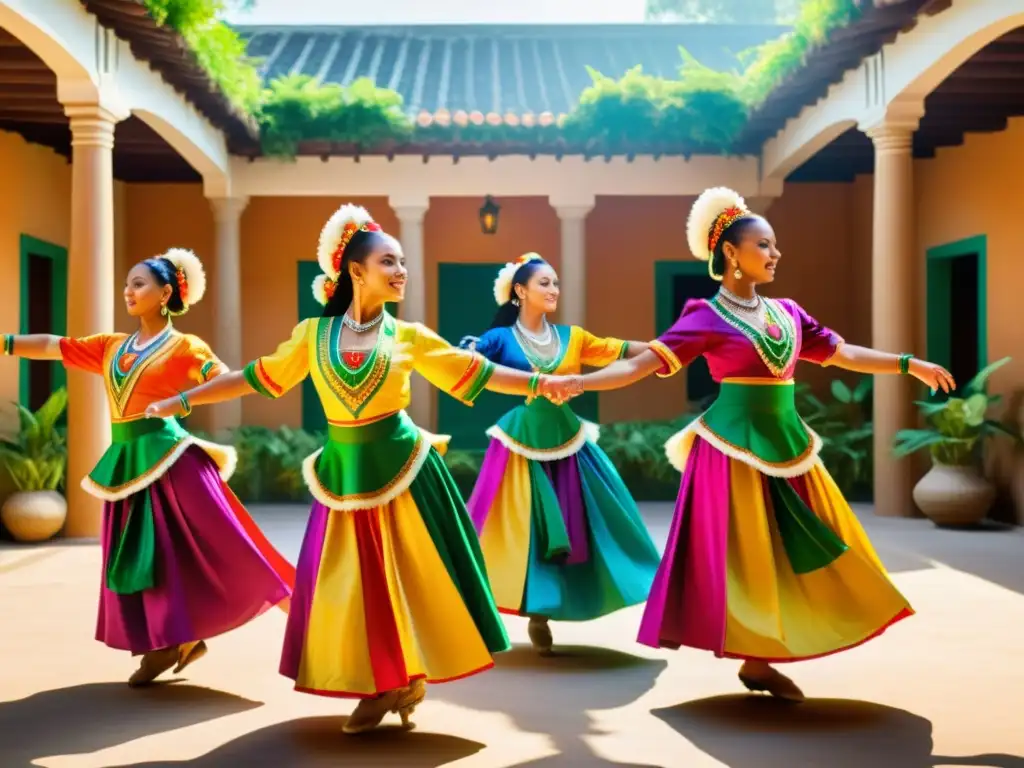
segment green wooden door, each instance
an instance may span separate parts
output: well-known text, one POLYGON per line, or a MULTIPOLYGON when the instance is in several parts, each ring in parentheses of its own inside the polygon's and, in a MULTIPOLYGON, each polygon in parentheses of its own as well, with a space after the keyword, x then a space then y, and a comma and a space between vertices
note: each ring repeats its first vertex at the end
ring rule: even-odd
MULTIPOLYGON (((322 316, 323 308, 316 300, 310 287, 313 281, 321 272, 317 261, 299 261, 298 266, 298 320, 322 316)), ((311 378, 307 376, 302 385, 302 429, 312 432, 326 431, 327 421, 311 378)), ((393 316, 397 316, 399 306, 395 303, 388 303, 385 308, 393 316)))
POLYGON ((987 237, 982 235, 928 249, 926 253, 926 284, 927 358, 947 368, 961 387, 988 364, 987 335, 987 237))
MULTIPOLYGON (((20 235, 20 334, 46 333, 63 336, 67 333, 66 313, 67 307, 67 249, 27 235, 20 235)), ((62 365, 49 361, 33 361, 21 359, 19 371, 19 402, 32 410, 38 409, 52 392, 66 385, 66 371, 62 365)))
MULTIPOLYGON (((496 307, 493 301, 493 285, 498 266, 491 264, 465 264, 443 263, 438 266, 438 333, 454 346, 466 335, 481 336, 493 320, 496 307)), ((439 394, 438 411, 438 432, 452 436, 452 448, 457 449, 480 449, 486 447, 488 439, 485 433, 507 410, 522 402, 522 398, 484 391, 470 409, 446 394, 439 394)), ((597 393, 587 393, 573 401, 573 408, 580 417, 596 422, 598 417, 597 393)))

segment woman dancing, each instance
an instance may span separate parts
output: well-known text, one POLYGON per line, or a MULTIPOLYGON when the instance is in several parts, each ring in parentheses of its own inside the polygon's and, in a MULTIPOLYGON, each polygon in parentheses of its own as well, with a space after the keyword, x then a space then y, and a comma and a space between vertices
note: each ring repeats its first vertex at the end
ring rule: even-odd
POLYGON ((688 301, 677 321, 642 355, 582 377, 582 389, 598 391, 622 387, 652 374, 668 377, 702 354, 722 389, 712 407, 665 445, 670 460, 683 476, 669 538, 642 621, 638 642, 654 647, 690 646, 744 661, 738 675, 746 688, 801 702, 803 691, 770 664, 822 657, 865 643, 914 611, 890 580, 861 526, 818 457, 822 442, 800 419, 794 405, 793 372, 798 359, 867 374, 910 374, 934 389, 954 389, 953 377, 940 366, 914 358, 847 344, 791 300, 758 296, 756 286, 772 282, 781 256, 773 229, 765 219, 751 213, 737 193, 718 187, 704 192, 693 206, 688 223, 688 243, 695 257, 709 261, 709 274, 723 284, 713 299, 688 301))
POLYGON ((170 318, 183 314, 202 299, 207 281, 200 261, 190 250, 172 249, 162 255, 133 266, 125 281, 124 298, 128 313, 140 323, 133 334, 99 334, 77 339, 40 334, 4 337, 4 353, 36 360, 61 360, 66 367, 104 376, 111 417, 111 444, 89 475, 81 480, 84 489, 105 502, 101 537, 103 565, 96 638, 110 647, 143 656, 129 683, 132 687, 148 683, 173 666, 176 675, 207 652, 206 640, 240 626, 289 598, 295 570, 268 542, 226 483, 237 463, 234 449, 193 438, 174 418, 154 420, 144 418, 145 407, 192 385, 223 375, 227 370, 201 339, 175 330, 170 318))
POLYGON ((256 359, 245 368, 150 407, 154 417, 257 392, 276 399, 311 375, 328 420, 327 442, 304 463, 304 477, 314 500, 301 552, 280 669, 303 693, 362 699, 343 729, 352 734, 375 728, 387 712, 399 713, 404 725, 425 694, 425 682, 441 683, 490 669, 493 653, 508 650, 509 642, 489 589, 476 537, 461 497, 440 455, 448 440, 418 428, 404 412, 410 401, 410 374, 414 369, 438 387, 470 405, 484 388, 510 394, 542 394, 559 400, 568 381, 497 367, 480 355, 452 347, 424 325, 396 320, 383 309, 386 302, 403 300, 407 276, 400 243, 381 229, 361 206, 345 205, 327 222, 320 236, 318 259, 323 272, 312 285, 325 310, 322 317, 303 320, 274 354, 256 359))
MULTIPOLYGON (((528 631, 533 647, 542 654, 550 653, 553 640, 548 620, 586 621, 647 600, 660 556, 644 525, 636 505, 605 453, 597 445, 599 426, 580 420, 568 405, 556 405, 544 398, 532 398, 510 410, 487 434, 492 438, 468 507, 477 530, 496 602, 501 612, 529 616, 528 631)), ((493 292, 499 308, 490 329, 478 339, 469 337, 462 342, 496 363, 520 370, 557 374, 578 374, 582 366, 602 367, 646 351, 649 344, 596 337, 578 326, 550 325, 546 316, 557 309, 559 290, 557 273, 538 254, 529 253, 500 269, 493 292)))

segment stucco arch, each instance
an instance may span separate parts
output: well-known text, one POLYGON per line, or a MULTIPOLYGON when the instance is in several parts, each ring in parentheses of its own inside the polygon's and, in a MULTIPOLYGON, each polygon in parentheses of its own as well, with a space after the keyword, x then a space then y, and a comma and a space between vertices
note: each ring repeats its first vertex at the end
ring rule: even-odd
POLYGON ((784 130, 765 143, 763 150, 763 174, 766 179, 784 180, 787 176, 848 130, 857 125, 859 116, 855 106, 838 102, 829 109, 823 103, 807 109, 788 124, 784 130))
POLYGON ((1016 28, 1024 26, 1024 3, 1019 0, 976 0, 970 3, 959 3, 936 15, 922 18, 911 31, 901 36, 884 50, 886 90, 889 102, 910 97, 922 99, 928 95, 972 56, 993 41, 1016 28))
POLYGON ((85 12, 79 7, 57 9, 53 0, 0 0, 0 26, 18 39, 36 55, 55 73, 59 80, 95 82, 96 76, 94 39, 92 35, 83 35, 80 23, 75 25, 73 17, 85 12))
POLYGON ((881 70, 885 87, 872 90, 874 94, 883 94, 885 99, 878 101, 867 97, 864 66, 847 72, 842 81, 829 89, 828 95, 816 104, 807 107, 763 146, 763 173, 766 178, 781 180, 850 127, 871 122, 880 115, 885 115, 894 104, 919 104, 948 77, 980 50, 1006 33, 1024 25, 1024 2, 1020 0, 974 0, 968 3, 958 3, 936 15, 920 17, 914 27, 883 48, 875 63, 881 70))

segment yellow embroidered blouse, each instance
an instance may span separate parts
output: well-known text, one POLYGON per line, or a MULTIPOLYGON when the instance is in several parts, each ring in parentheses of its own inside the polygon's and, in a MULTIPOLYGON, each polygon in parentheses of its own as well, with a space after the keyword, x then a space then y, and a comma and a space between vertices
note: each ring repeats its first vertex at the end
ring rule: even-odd
POLYGON ((112 422, 118 422, 137 419, 151 403, 175 396, 228 370, 206 343, 194 335, 184 334, 169 327, 145 346, 138 346, 136 334, 99 334, 78 338, 62 337, 60 345, 64 366, 103 375, 112 422))
POLYGON ((342 317, 305 319, 295 326, 290 337, 272 354, 253 361, 245 369, 246 379, 257 392, 272 398, 279 397, 300 383, 307 375, 311 376, 329 423, 336 426, 355 426, 406 408, 410 401, 410 374, 414 369, 435 386, 470 406, 483 390, 495 366, 481 355, 454 347, 423 324, 400 321, 386 314, 378 334, 376 344, 356 366, 351 365, 341 347, 342 317))

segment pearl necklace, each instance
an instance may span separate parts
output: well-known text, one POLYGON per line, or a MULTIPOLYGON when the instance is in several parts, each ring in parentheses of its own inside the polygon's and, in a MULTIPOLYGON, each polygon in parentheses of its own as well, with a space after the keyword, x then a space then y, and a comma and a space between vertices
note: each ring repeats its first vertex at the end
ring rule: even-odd
POLYGON ((545 316, 542 329, 539 335, 533 333, 523 325, 519 319, 516 320, 516 328, 521 334, 535 344, 542 347, 551 343, 551 327, 545 316))
POLYGON ((724 299, 738 306, 748 309, 755 309, 759 306, 761 299, 760 295, 755 294, 751 299, 742 298, 733 293, 723 286, 718 289, 724 299))
POLYGON ((384 316, 383 309, 378 315, 371 320, 365 323, 358 323, 353 320, 347 312, 343 316, 343 324, 356 333, 363 333, 372 329, 382 321, 384 316))

